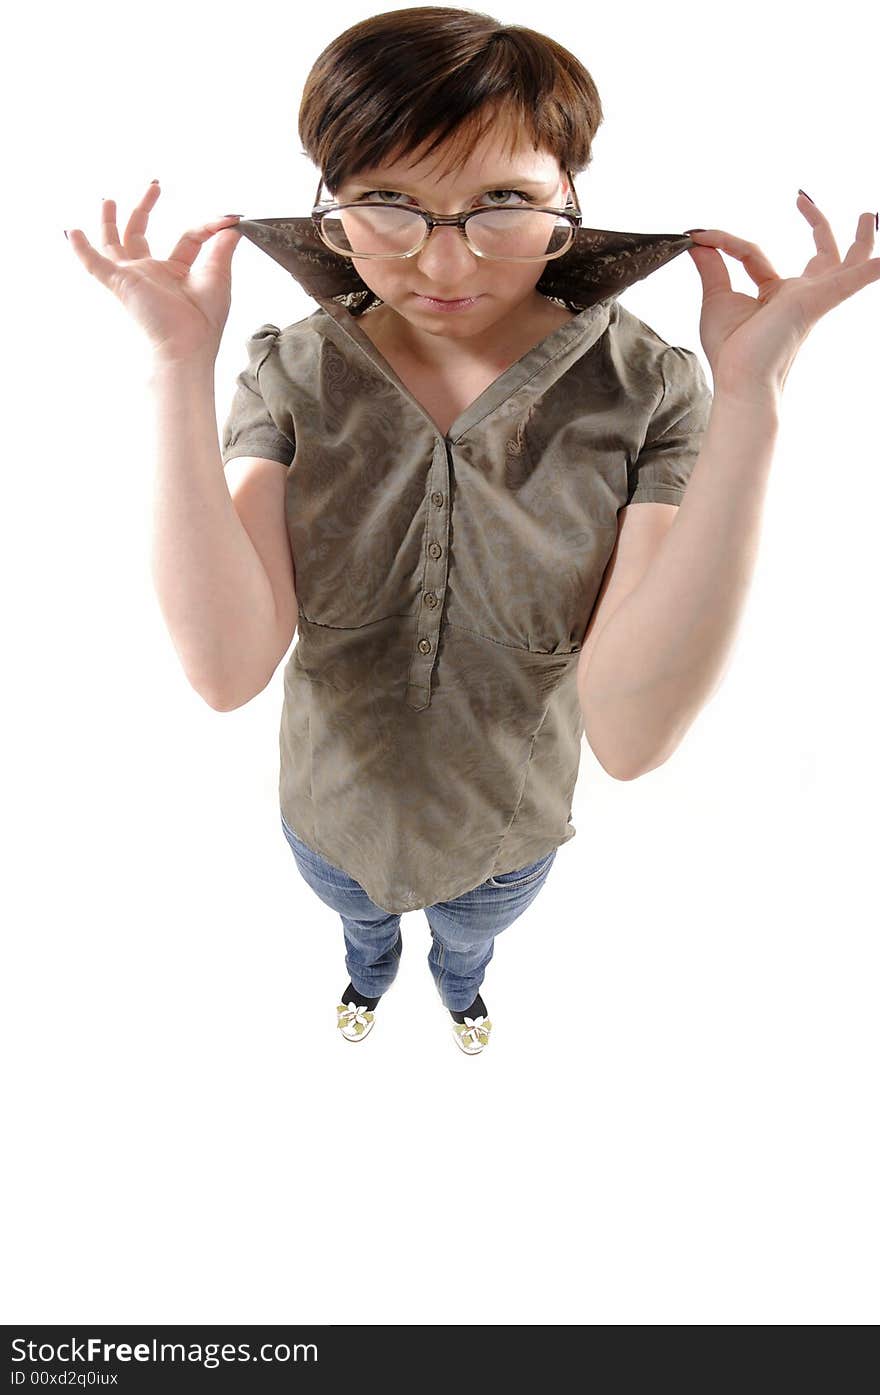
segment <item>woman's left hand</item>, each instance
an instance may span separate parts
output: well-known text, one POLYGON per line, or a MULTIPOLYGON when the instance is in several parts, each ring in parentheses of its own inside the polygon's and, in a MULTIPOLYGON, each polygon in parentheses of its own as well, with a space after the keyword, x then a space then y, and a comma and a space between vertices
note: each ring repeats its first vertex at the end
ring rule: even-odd
POLYGON ((842 263, 829 221, 806 195, 798 194, 799 208, 813 228, 817 251, 800 277, 780 278, 764 252, 756 244, 715 228, 690 234, 696 246, 688 249, 696 264, 704 288, 700 327, 701 340, 713 373, 715 390, 748 401, 777 402, 796 354, 815 323, 834 307, 880 277, 880 257, 870 257, 874 244, 875 214, 865 212, 859 217, 855 239, 842 263), (757 299, 732 290, 722 251, 738 259, 758 289, 757 299))

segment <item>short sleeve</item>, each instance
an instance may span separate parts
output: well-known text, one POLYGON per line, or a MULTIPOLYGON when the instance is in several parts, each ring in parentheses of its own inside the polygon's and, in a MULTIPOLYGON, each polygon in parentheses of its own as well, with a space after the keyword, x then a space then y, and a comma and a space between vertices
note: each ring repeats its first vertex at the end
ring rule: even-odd
POLYGON ((688 481, 699 454, 714 398, 697 355, 691 350, 669 345, 661 359, 664 387, 664 395, 650 422, 644 445, 628 471, 628 503, 653 502, 680 504, 688 481))
POLYGON ((276 351, 280 328, 271 324, 263 324, 247 341, 248 364, 237 376, 235 390, 221 436, 221 456, 224 467, 231 458, 243 456, 266 457, 289 466, 295 454, 295 442, 278 427, 267 405, 260 387, 260 371, 268 356, 276 351))

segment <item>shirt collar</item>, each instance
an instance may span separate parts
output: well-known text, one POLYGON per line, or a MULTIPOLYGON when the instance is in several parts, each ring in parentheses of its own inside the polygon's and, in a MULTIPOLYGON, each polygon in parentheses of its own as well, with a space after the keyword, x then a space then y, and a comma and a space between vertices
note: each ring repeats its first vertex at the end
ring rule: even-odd
MULTIPOLYGON (((695 244, 687 233, 639 233, 579 227, 565 256, 548 261, 535 289, 547 296, 566 301, 577 313, 602 302, 610 305, 625 289, 643 279, 695 244)), ((339 322, 377 299, 361 278, 350 259, 336 254, 323 243, 311 218, 242 219, 233 226, 289 272, 315 301, 339 322)))

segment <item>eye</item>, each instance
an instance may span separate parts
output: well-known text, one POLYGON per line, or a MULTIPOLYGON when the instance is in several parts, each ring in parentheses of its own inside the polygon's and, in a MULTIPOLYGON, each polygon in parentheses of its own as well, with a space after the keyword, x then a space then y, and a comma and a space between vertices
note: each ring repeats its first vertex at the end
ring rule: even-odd
POLYGON ((500 194, 509 195, 513 194, 527 202, 534 202, 531 198, 523 192, 515 190, 508 190, 501 189, 489 191, 485 197, 489 197, 490 194, 500 194))
POLYGON ((389 194, 395 197, 401 197, 397 191, 385 190, 373 190, 361 194, 356 201, 370 200, 383 201, 379 196, 385 194, 389 194))
MULTIPOLYGON (((369 200, 382 202, 386 201, 383 196, 388 195, 392 199, 398 199, 405 196, 398 191, 388 190, 373 190, 362 193, 355 201, 364 201, 369 200)), ((487 192, 483 197, 488 198, 492 195, 500 194, 508 198, 513 195, 528 202, 536 201, 522 191, 502 189, 495 189, 487 192)), ((494 202, 492 206, 505 206, 494 202)))

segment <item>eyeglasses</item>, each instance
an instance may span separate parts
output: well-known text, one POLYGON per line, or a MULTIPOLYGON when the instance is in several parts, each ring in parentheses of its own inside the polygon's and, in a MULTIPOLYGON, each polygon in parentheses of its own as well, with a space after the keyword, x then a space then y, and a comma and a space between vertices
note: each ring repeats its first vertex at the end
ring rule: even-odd
POLYGON ((339 255, 370 259, 409 258, 421 250, 436 225, 458 225, 470 250, 480 258, 528 262, 559 258, 568 250, 583 219, 569 170, 565 170, 571 192, 572 210, 524 205, 476 209, 457 215, 437 215, 420 208, 391 205, 369 199, 345 204, 319 200, 324 178, 319 181, 311 216, 324 243, 339 255))

